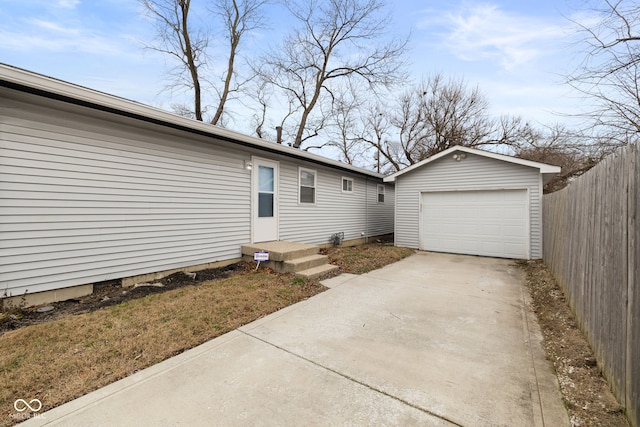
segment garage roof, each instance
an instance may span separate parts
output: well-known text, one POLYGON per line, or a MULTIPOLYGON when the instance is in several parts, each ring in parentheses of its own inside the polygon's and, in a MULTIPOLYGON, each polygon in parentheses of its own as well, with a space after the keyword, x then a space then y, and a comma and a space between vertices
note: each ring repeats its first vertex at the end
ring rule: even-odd
POLYGON ((547 164, 517 158, 509 156, 461 146, 455 146, 450 148, 412 165, 404 169, 384 178, 384 182, 395 182, 396 178, 408 172, 421 167, 455 152, 468 153, 507 162, 519 165, 538 169, 543 176, 543 183, 547 182, 562 170, 560 167, 547 164))

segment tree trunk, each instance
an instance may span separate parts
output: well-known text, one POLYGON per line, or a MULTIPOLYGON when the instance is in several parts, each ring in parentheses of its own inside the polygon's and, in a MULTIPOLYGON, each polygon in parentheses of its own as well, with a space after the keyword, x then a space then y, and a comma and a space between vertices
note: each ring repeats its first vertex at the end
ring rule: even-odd
POLYGON ((202 121, 201 90, 198 74, 197 66, 195 60, 188 29, 188 16, 190 4, 190 0, 185 0, 180 2, 180 6, 182 10, 182 34, 185 44, 185 54, 193 85, 194 95, 194 112, 197 120, 202 121))

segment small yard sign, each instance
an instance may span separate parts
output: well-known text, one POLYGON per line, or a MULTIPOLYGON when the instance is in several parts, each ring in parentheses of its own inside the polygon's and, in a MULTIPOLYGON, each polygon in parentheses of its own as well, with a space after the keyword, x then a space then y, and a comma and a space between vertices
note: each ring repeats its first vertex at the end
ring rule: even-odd
POLYGON ((255 252, 254 255, 254 261, 259 262, 264 262, 269 261, 269 252, 255 252))
POLYGON ((254 252, 254 261, 257 262, 256 268, 256 272, 260 266, 260 262, 264 262, 269 261, 269 253, 267 252, 262 251, 260 252, 254 252))

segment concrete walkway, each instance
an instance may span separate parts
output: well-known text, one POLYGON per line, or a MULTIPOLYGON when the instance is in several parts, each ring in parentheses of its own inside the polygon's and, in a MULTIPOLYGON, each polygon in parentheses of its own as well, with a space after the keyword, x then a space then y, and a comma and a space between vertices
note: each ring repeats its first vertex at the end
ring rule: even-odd
POLYGON ((509 260, 424 253, 362 276, 343 275, 325 282, 331 289, 304 302, 289 307, 136 374, 27 421, 24 425, 105 426, 239 425, 288 426, 315 425, 558 426, 569 425, 556 380, 540 346, 541 336, 536 322, 526 304, 527 296, 519 269, 509 260))

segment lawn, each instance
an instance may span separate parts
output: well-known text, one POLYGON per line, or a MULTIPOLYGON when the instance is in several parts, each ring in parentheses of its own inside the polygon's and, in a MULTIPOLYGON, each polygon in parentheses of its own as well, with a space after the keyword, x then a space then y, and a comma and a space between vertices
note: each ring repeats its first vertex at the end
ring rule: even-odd
MULTIPOLYGON (((0 426, 8 426, 20 421, 13 406, 16 399, 39 399, 43 405, 42 412, 81 396, 187 350, 261 317, 324 291, 324 287, 317 282, 310 282, 285 274, 277 274, 265 269, 255 271, 252 264, 243 264, 234 268, 200 274, 205 280, 186 284, 185 278, 163 279, 165 283, 179 282, 176 289, 140 289, 140 297, 120 302, 113 295, 105 302, 105 295, 97 291, 89 312, 69 309, 47 321, 39 323, 17 322, 18 329, 0 333, 0 426), (108 305, 99 309, 96 300, 108 305)), ((587 342, 579 331, 564 297, 551 275, 540 262, 521 262, 521 266, 526 272, 532 303, 545 337, 544 347, 558 374, 565 403, 572 418, 584 425, 628 426, 622 410, 609 391, 587 342)), ((370 244, 356 247, 339 247, 322 250, 342 272, 360 274, 383 267, 412 254, 413 250, 381 244, 370 244)), ((11 314, 21 314, 15 310, 4 315, 5 320, 11 314)))
MULTIPOLYGON (((81 396, 187 350, 268 314, 322 292, 327 289, 317 282, 303 280, 292 275, 274 273, 266 269, 254 270, 252 265, 247 264, 226 278, 194 283, 171 290, 159 290, 141 297, 87 312, 71 313, 49 321, 23 326, 0 335, 0 427, 17 423, 14 402, 18 399, 30 400, 36 398, 43 403, 42 412, 81 396)), ((373 244, 350 248, 333 248, 327 251, 333 264, 339 265, 342 271, 360 273, 382 267, 411 254, 411 250, 373 244)))

